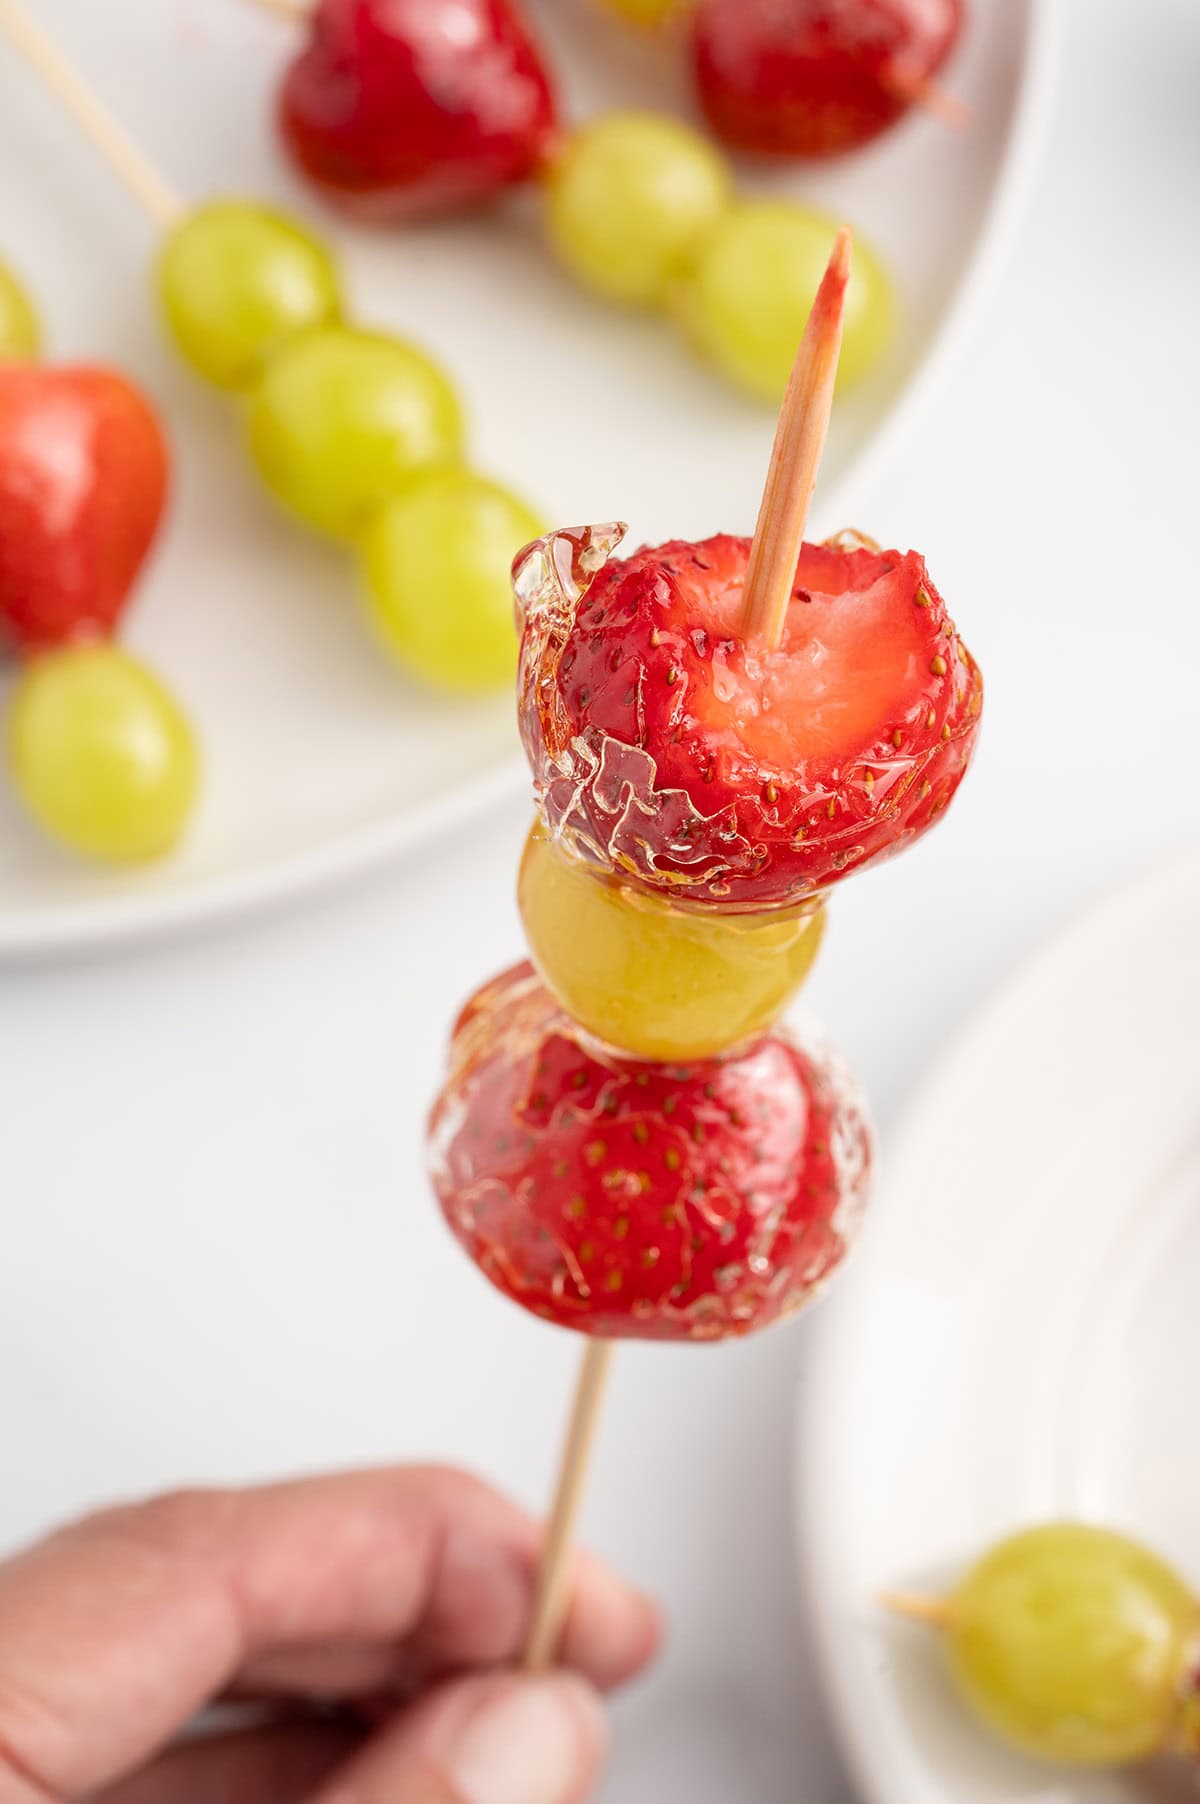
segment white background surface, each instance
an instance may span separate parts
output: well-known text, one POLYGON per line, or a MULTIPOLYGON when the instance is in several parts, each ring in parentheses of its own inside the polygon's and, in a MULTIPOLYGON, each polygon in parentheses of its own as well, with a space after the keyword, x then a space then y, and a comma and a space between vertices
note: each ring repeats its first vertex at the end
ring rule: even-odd
MULTIPOLYGON (((452 1009, 474 982, 520 951, 511 880, 526 810, 502 806, 464 842, 290 915, 135 957, 5 975, 0 983, 0 1086, 7 1255, 0 1265, 0 1407, 5 1449, 0 1534, 8 1542, 97 1497, 172 1482, 430 1454, 472 1462, 538 1504, 545 1496, 573 1361, 572 1344, 495 1300, 445 1237, 420 1176, 420 1124, 452 1009)), ((1017 953, 1101 885, 1198 835, 1195 759, 1200 626, 1190 537, 1196 509, 1200 266, 1200 19, 1191 0, 1069 0, 1058 106, 1019 252, 952 396, 858 524, 884 539, 921 545, 990 683, 983 751, 954 816, 923 849, 847 888, 810 995, 871 1087, 883 1127, 944 1034, 1017 953)), ((810 1329, 803 1324, 734 1349, 623 1349, 589 1503, 589 1538, 665 1597, 674 1636, 659 1674, 623 1706, 606 1804, 843 1802, 848 1795, 828 1744, 793 1597, 788 1471, 792 1392, 810 1329)))

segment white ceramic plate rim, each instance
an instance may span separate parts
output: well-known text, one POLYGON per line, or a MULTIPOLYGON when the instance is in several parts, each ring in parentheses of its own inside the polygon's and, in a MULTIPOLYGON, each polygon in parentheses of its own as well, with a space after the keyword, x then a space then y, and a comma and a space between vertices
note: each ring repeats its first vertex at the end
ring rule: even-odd
MULTIPOLYGON (((216 874, 169 895, 131 895, 0 914, 0 963, 93 951, 221 922, 324 889, 370 870, 457 827, 491 805, 517 793, 527 778, 523 759, 517 755, 423 804, 333 835, 320 844, 239 873, 216 874)), ((1011 131, 974 246, 931 348, 915 366, 885 421, 821 511, 830 518, 850 519, 858 495, 868 491, 941 392, 967 342, 975 320, 1004 263, 1028 191, 1049 112, 1056 57, 1060 0, 1028 0, 1029 26, 1011 131)))
MULTIPOLYGON (((864 1731, 861 1625, 836 1576, 846 1521, 838 1495, 821 1481, 822 1454, 839 1435, 841 1402, 838 1375, 841 1353, 840 1315, 817 1316, 799 1396, 794 1476, 800 1580, 822 1682, 841 1749, 865 1804, 897 1804, 898 1748, 877 1722, 864 1731)), ((901 1199, 920 1181, 924 1152, 942 1119, 942 1091, 953 1073, 979 1062, 994 1039, 1006 1037, 1013 1023, 1045 1015, 1048 998, 1073 991, 1104 950, 1151 920, 1182 890, 1200 899, 1200 848, 1161 862, 1146 874, 1107 893, 1050 937, 977 1009, 928 1070, 898 1124, 888 1161, 888 1190, 901 1199)), ((903 1751, 911 1762, 912 1748, 906 1743, 903 1751)))

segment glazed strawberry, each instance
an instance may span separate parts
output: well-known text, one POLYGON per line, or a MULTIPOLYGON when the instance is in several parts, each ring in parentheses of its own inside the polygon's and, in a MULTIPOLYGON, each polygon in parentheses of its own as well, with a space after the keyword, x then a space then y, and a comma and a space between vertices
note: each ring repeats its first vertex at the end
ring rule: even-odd
POLYGON ((866 1201, 871 1141, 860 1101, 842 1068, 827 1052, 777 1032, 737 1056, 682 1068, 642 1064, 600 1054, 556 1004, 526 963, 503 974, 474 997, 454 1031, 448 1080, 430 1118, 431 1165, 437 1194, 452 1230, 486 1276, 508 1297, 546 1319, 596 1336, 705 1341, 748 1334, 810 1301, 842 1260, 866 1201))
POLYGON ((820 157, 839 154, 867 143, 894 124, 914 102, 931 98, 933 78, 951 53, 963 25, 964 0, 699 0, 692 19, 692 49, 699 96, 711 126, 722 139, 739 149, 773 155, 820 157))
POLYGON ((522 553, 516 580, 526 604, 520 685, 521 732, 550 827, 584 858, 661 889, 736 908, 790 903, 902 848, 940 818, 964 773, 978 734, 982 680, 918 554, 881 550, 854 536, 802 548, 779 645, 742 638, 738 624, 751 541, 723 535, 695 544, 675 542, 605 562, 621 531, 607 527, 591 533, 555 535, 522 553))
POLYGON ((143 395, 118 373, 96 367, 55 368, 0 364, 0 635, 28 648, 111 632, 155 535, 164 506, 168 479, 168 452, 157 417, 143 395))
POLYGON ((283 141, 302 170, 335 198, 380 218, 428 215, 474 207, 534 175, 555 129, 555 104, 550 80, 538 49, 511 0, 320 0, 313 17, 310 40, 284 76, 279 113, 283 141))

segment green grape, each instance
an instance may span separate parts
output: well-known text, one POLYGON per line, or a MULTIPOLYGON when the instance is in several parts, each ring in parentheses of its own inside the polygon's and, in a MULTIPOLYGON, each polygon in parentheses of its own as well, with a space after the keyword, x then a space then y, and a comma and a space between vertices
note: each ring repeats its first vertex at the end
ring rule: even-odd
POLYGON ((824 906, 779 909, 755 914, 724 913, 710 907, 682 905, 587 868, 550 839, 543 825, 535 823, 523 853, 518 886, 519 907, 533 959, 546 983, 569 1014, 603 1042, 644 1059, 675 1064, 714 1056, 770 1028, 806 977, 820 946, 825 923, 824 906))
POLYGON ((427 467, 457 458, 464 430, 458 400, 445 373, 415 347, 396 338, 348 328, 326 328, 295 340, 271 360, 252 394, 249 421, 250 450, 265 482, 285 505, 309 523, 337 537, 353 536, 370 514, 427 467))
POLYGON ((616 300, 651 306, 664 304, 673 281, 732 200, 732 180, 726 160, 701 134, 682 124, 651 113, 613 112, 602 116, 571 135, 546 177, 546 214, 549 236, 560 258, 584 284, 616 300))
POLYGON ((384 640, 403 662, 428 682, 453 691, 468 692, 503 686, 513 681, 518 646, 510 577, 514 553, 545 529, 524 503, 503 489, 467 471, 445 467, 419 478, 400 496, 384 504, 367 524, 361 544, 371 615, 384 640))
MULTIPOLYGON (((730 209, 706 239, 676 296, 680 322, 698 349, 733 380, 774 405, 781 401, 802 334, 838 229, 837 221, 800 205, 780 200, 753 200, 730 209)), ((850 386, 870 370, 888 343, 893 329, 894 305, 890 281, 878 257, 862 239, 856 238, 847 293, 838 386, 850 386)))
POLYGON ((1081 1524, 1057 1523, 1019 1533, 997 1546, 971 1571, 950 1600, 948 1631, 953 1671, 970 1704, 998 1734, 1035 1756, 1074 1764, 1107 1765, 1138 1761, 1159 1747, 1170 1728, 1179 1685, 1198 1624, 1197 1605, 1182 1581, 1158 1557, 1123 1535, 1081 1524))
POLYGON ((175 701, 155 677, 131 657, 111 646, 93 643, 46 652, 28 665, 17 684, 8 723, 8 754, 16 787, 31 816, 52 836, 76 850, 116 863, 142 862, 167 853, 179 840, 198 788, 199 759, 191 727, 175 701))
POLYGON ((41 334, 37 316, 26 292, 13 273, 0 263, 0 358, 25 359, 36 356, 40 347, 41 334))
POLYGON ((167 236, 157 263, 158 288, 167 323, 183 356, 206 379, 221 387, 239 389, 251 386, 272 354, 289 338, 305 330, 334 323, 340 317, 339 279, 332 255, 319 240, 279 211, 246 202, 214 202, 193 210, 167 236))

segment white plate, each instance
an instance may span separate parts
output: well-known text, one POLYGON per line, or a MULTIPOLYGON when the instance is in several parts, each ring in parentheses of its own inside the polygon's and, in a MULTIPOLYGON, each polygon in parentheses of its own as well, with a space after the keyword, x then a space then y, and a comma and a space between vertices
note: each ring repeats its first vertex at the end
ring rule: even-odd
MULTIPOLYGON (((0 48, 0 198, 4 255, 28 276, 62 356, 107 358, 131 369, 161 400, 173 428, 180 468, 176 508, 127 625, 130 642, 166 673, 198 720, 209 760, 205 800, 185 851, 156 871, 117 876, 80 867, 39 840, 0 787, 0 957, 29 955, 222 916, 345 875, 462 821, 501 789, 522 782, 508 697, 480 706, 448 706, 411 687, 367 642, 347 561, 278 516, 247 472, 232 408, 177 368, 155 322, 144 272, 152 230, 9 53, 0 48)), ((477 221, 392 234, 357 231, 329 216, 359 317, 400 328, 441 355, 469 400, 475 461, 520 487, 552 523, 627 517, 634 541, 751 527, 772 423, 693 363, 663 322, 621 315, 576 291, 542 253, 531 206, 477 221)), ((876 148, 828 173, 770 178, 843 214, 878 242, 896 274, 907 312, 892 358, 871 385, 843 405, 832 435, 817 528, 849 524, 869 474, 904 441, 1000 261, 1046 103, 1050 0, 974 0, 972 26, 948 82, 973 108, 973 127, 960 137, 915 117, 876 148)), ((36 10, 183 194, 274 194, 311 213, 311 197, 288 182, 269 129, 270 95, 293 29, 239 0, 38 0, 36 10)), ((558 54, 576 115, 610 104, 685 105, 683 66, 665 45, 651 49, 581 0, 542 0, 533 8, 558 54)))
POLYGON ((1066 1775, 1013 1757, 976 1728, 951 1694, 934 1636, 884 1619, 872 1600, 882 1587, 938 1587, 992 1540, 1022 1524, 1069 1515, 1134 1530, 1200 1583, 1200 1458, 1194 1426, 1200 1308, 1200 855, 1194 855, 1111 898, 1047 948, 975 1021, 924 1085, 891 1152, 885 1181, 857 1266, 820 1321, 801 1408, 798 1466, 802 1563, 811 1594, 816 1636, 844 1748, 870 1804, 1114 1804, 1173 1796, 1159 1775, 1066 1775))

